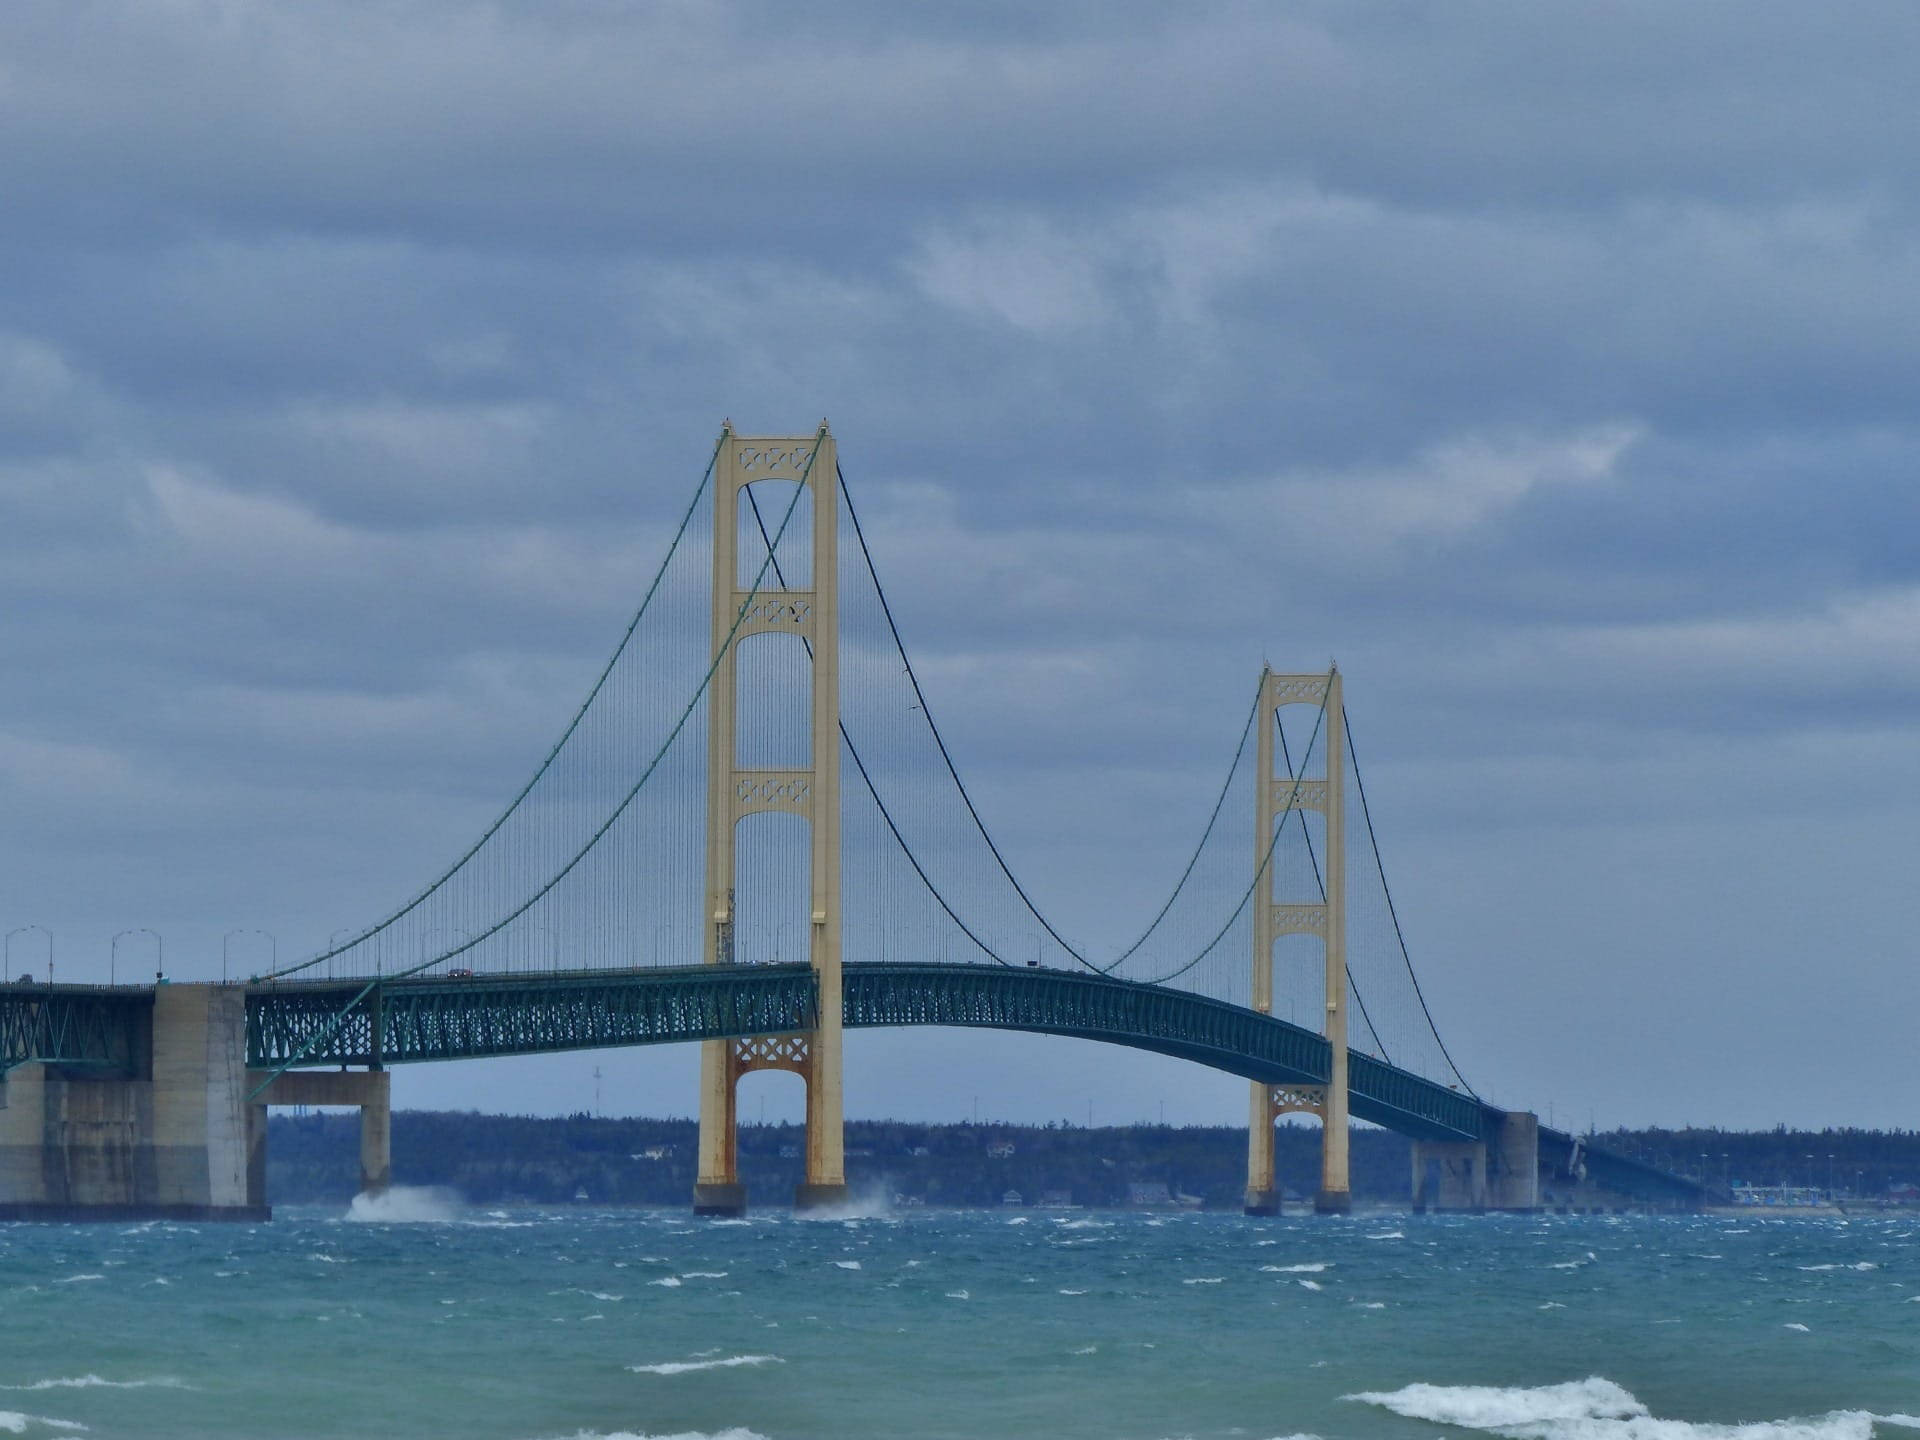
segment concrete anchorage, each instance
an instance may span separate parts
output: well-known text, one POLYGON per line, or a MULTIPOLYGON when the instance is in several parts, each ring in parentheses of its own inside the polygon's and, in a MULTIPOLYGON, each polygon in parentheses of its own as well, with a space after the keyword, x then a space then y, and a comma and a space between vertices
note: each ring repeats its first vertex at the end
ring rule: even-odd
POLYGON ((1252 1002, 1258 1012, 1273 1012, 1273 945, 1283 934, 1306 933, 1321 937, 1325 962, 1325 1030, 1331 1052, 1329 1082, 1323 1086, 1276 1086, 1251 1081, 1248 1180, 1245 1213, 1271 1216, 1281 1209, 1274 1173, 1274 1121, 1285 1112, 1313 1113, 1322 1119, 1322 1168, 1314 1205, 1317 1213, 1344 1214, 1350 1209, 1344 807, 1345 728, 1341 678, 1337 668, 1318 675, 1280 675, 1264 670, 1257 712, 1256 899, 1252 909, 1253 951, 1252 1002), (1318 903, 1279 903, 1274 900, 1275 877, 1269 858, 1275 847, 1276 827, 1289 810, 1317 810, 1325 817, 1324 900, 1318 903), (1302 703, 1320 706, 1325 778, 1308 779, 1278 775, 1275 764, 1275 716, 1281 705, 1302 703))
POLYGON ((712 627, 716 663, 709 689, 708 932, 706 963, 734 964, 736 827, 747 814, 769 811, 800 815, 810 822, 811 890, 808 954, 817 982, 819 1006, 813 1030, 792 1035, 705 1041, 702 1046, 699 1160, 692 1205, 697 1215, 729 1216, 744 1213, 747 1198, 737 1165, 737 1085, 742 1075, 766 1068, 799 1073, 806 1083, 806 1177, 794 1199, 800 1210, 845 1204, 842 1062, 840 763, 837 594, 837 466, 835 442, 824 423, 813 436, 745 437, 724 426, 715 466, 712 627), (752 769, 737 765, 736 645, 759 633, 793 635, 808 646, 812 667, 811 765, 804 769, 752 769), (740 589, 737 546, 740 493, 748 484, 770 480, 802 483, 811 495, 812 589, 784 589, 770 566, 756 592, 740 589))

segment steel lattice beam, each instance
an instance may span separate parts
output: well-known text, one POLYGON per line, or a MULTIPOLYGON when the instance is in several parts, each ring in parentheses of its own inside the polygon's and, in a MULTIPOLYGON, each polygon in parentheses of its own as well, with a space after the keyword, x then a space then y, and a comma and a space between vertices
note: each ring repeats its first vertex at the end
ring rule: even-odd
MULTIPOLYGON (((381 984, 355 1003, 364 982, 320 982, 258 987, 248 996, 248 1065, 255 1067, 390 1064, 795 1032, 813 1027, 818 1006, 812 971, 803 965, 558 972, 546 975, 414 978, 381 984)), ((1252 1010, 1180 990, 1052 969, 950 964, 870 963, 845 966, 845 1025, 862 1027, 932 1025, 1014 1029, 1117 1043, 1182 1058, 1269 1084, 1327 1083, 1331 1056, 1325 1037, 1252 1010)), ((1477 1100, 1355 1052, 1350 1056, 1353 1115, 1420 1138, 1477 1138, 1488 1130, 1487 1111, 1477 1100)))

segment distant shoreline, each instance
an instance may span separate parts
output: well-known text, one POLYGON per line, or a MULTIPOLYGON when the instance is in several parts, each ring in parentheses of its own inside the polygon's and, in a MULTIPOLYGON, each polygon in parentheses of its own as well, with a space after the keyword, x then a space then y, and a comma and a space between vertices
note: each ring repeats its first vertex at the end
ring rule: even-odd
MULTIPOLYGON (((891 1208, 992 1209, 1239 1209, 1246 1184, 1246 1137, 1241 1127, 1023 1125, 853 1120, 846 1124, 848 1180, 855 1192, 874 1196, 891 1208)), ((397 1111, 392 1118, 395 1184, 443 1188, 472 1203, 570 1204, 582 1194, 595 1205, 685 1206, 692 1189, 697 1126, 691 1119, 499 1116, 471 1112, 397 1111)), ((1773 1188, 1783 1201, 1833 1198, 1838 1204, 1722 1206, 1733 1215, 1840 1214, 1920 1201, 1920 1132, 1648 1130, 1601 1132, 1592 1138, 1600 1146, 1703 1180, 1723 1198, 1739 1184, 1773 1188)), ((345 1202, 358 1190, 357 1117, 343 1112, 299 1114, 277 1111, 270 1118, 268 1197, 273 1204, 345 1202)), ((802 1177, 802 1133, 798 1124, 745 1125, 739 1130, 740 1165, 754 1204, 786 1204, 802 1177)), ((1352 1134, 1355 1201, 1368 1207, 1407 1208, 1411 1202, 1409 1142, 1390 1132, 1361 1127, 1352 1134)), ((1314 1127, 1287 1125, 1276 1130, 1277 1175, 1290 1200, 1303 1203, 1318 1178, 1319 1133, 1314 1127)))

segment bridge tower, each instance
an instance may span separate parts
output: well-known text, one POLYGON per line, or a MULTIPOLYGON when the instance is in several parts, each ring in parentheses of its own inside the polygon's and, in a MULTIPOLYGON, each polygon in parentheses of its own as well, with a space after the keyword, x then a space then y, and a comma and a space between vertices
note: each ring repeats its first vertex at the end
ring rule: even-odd
POLYGON ((1318 1213, 1344 1213, 1350 1208, 1344 806, 1345 729, 1341 677, 1336 667, 1323 674, 1283 675, 1264 670, 1258 710, 1255 865, 1258 881, 1252 912, 1252 1006, 1265 1014, 1273 1011, 1274 943, 1285 934, 1308 933, 1322 938, 1325 966, 1325 1032, 1331 1052, 1329 1082, 1324 1086, 1272 1085, 1254 1081, 1251 1086, 1248 1183, 1244 1209, 1249 1214, 1278 1214, 1280 1202, 1274 1174, 1274 1123, 1283 1112, 1313 1113, 1322 1119, 1322 1174, 1314 1205, 1318 1213), (1325 818, 1322 903, 1284 903, 1275 901, 1275 877, 1269 857, 1274 850, 1276 827, 1289 809, 1319 811, 1325 818), (1324 707, 1320 725, 1325 766, 1324 779, 1304 779, 1275 773, 1276 714, 1282 705, 1303 703, 1324 707))
MULTIPOLYGON (((724 426, 715 463, 712 622, 716 665, 708 692, 709 734, 706 964, 735 964, 736 827, 746 815, 769 811, 798 815, 809 821, 811 865, 808 954, 817 980, 818 1012, 812 1030, 790 1035, 705 1041, 702 1048, 699 1160, 694 1196, 695 1214, 739 1215, 747 1202, 737 1165, 737 1086, 742 1075, 767 1068, 797 1072, 806 1083, 806 1173, 795 1199, 800 1209, 830 1206, 845 1201, 842 1061, 840 762, 837 594, 837 471, 835 443, 826 425, 809 436, 751 437, 738 435, 724 426), (811 663, 810 765, 803 769, 742 768, 738 755, 737 648, 759 633, 794 637, 804 644, 811 663), (798 483, 808 492, 812 533, 810 588, 789 590, 769 566, 755 591, 739 570, 740 499, 744 488, 762 480, 798 483)), ((786 512, 785 497, 766 521, 770 536, 786 512)))

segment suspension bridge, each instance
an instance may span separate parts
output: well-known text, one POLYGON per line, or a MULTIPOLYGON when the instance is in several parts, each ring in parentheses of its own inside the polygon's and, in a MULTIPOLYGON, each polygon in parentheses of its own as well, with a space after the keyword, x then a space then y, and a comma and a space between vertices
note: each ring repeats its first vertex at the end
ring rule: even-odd
POLYGON ((1420 990, 1386 880, 1338 673, 1260 674, 1218 787, 1195 799, 1192 849, 1129 942, 1101 948, 1072 940, 1006 858, 941 732, 889 600, 827 425, 807 436, 744 437, 727 424, 669 532, 636 614, 554 744, 479 837, 403 902, 307 958, 228 985, 11 985, 0 991, 0 1217, 264 1215, 265 1107, 276 1103, 360 1106, 363 1185, 377 1191, 390 1177, 390 1065, 677 1041, 700 1044, 697 1213, 731 1215, 747 1206, 735 1149, 737 1084, 754 1070, 789 1070, 806 1082, 806 1178, 795 1204, 820 1208, 844 1201, 842 1046, 846 1028, 930 1025, 1016 1030, 1107 1042, 1204 1064, 1249 1081, 1248 1213, 1278 1211, 1272 1128, 1282 1114, 1318 1116, 1323 1142, 1315 1208, 1347 1209, 1349 1121, 1373 1122, 1412 1137, 1415 1204, 1436 1209, 1690 1207, 1703 1198, 1695 1183, 1602 1151, 1478 1097, 1453 1063, 1420 990))

